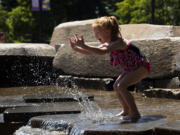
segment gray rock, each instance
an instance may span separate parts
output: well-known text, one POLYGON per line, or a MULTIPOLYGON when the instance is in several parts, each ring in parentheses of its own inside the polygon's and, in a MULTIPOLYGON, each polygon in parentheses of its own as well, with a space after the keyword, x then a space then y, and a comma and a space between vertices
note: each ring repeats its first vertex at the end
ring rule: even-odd
POLYGON ((57 84, 61 87, 71 87, 73 88, 74 86, 78 86, 78 88, 82 88, 95 89, 108 90, 112 90, 113 88, 114 79, 110 78, 94 78, 80 77, 70 76, 64 75, 60 75, 56 80, 57 84))
POLYGON ((173 121, 165 123, 157 127, 155 127, 155 131, 157 135, 179 135, 180 133, 180 121, 178 120, 174 121, 173 121))
MULTIPOLYGON (((58 124, 60 129, 61 128, 66 127, 65 129, 70 128, 70 133, 68 134, 82 134, 87 135, 98 134, 102 135, 109 134, 113 134, 140 135, 152 135, 154 132, 154 128, 164 123, 165 123, 165 121, 164 117, 160 116, 144 116, 136 122, 132 123, 127 122, 121 120, 117 118, 109 117, 106 121, 104 115, 104 121, 99 122, 90 121, 92 120, 84 118, 78 117, 81 115, 79 114, 74 114, 72 115, 52 115, 40 116, 34 117, 30 119, 29 123, 31 127, 42 128, 46 127, 47 124, 53 126, 51 127, 52 129, 54 125, 54 129, 58 124), (69 124, 69 126, 66 125, 69 124)), ((118 110, 104 110, 107 114, 111 112, 112 113, 111 115, 115 114, 120 111, 118 110)))
POLYGON ((24 102, 22 98, 23 97, 15 96, 16 97, 9 96, 11 97, 4 96, 0 96, 0 113, 3 113, 6 109, 11 108, 21 107, 28 106, 34 106, 38 105, 34 103, 35 104, 29 103, 29 104, 24 102))
MULTIPOLYGON (((87 56, 74 51, 69 45, 64 45, 57 53, 53 61, 53 66, 60 74, 73 75, 78 76, 97 77, 101 77, 105 78, 106 77, 110 77, 117 76, 117 71, 119 76, 121 69, 118 67, 114 67, 112 68, 109 64, 109 55, 99 56, 95 55, 91 56, 87 56)), ((89 44, 94 45, 98 45, 97 41, 95 44, 94 42, 89 44)))
POLYGON ((24 123, 28 121, 31 117, 43 115, 52 114, 66 114, 79 113, 81 112, 78 103, 74 103, 70 102, 66 103, 65 102, 63 103, 52 103, 40 104, 36 106, 28 106, 24 107, 10 108, 5 110, 3 114, 4 114, 4 122, 8 123, 13 122, 24 122, 24 123))
POLYGON ((180 39, 179 37, 176 37, 172 38, 164 38, 152 39, 136 40, 132 41, 143 50, 147 56, 147 57, 150 61, 151 65, 151 73, 149 78, 153 79, 158 78, 171 78, 176 77, 180 75, 180 67, 179 69, 180 62, 178 59, 180 55, 179 50, 180 52, 180 39))
MULTIPOLYGON (((106 77, 117 77, 122 71, 119 66, 115 67, 111 67, 109 63, 109 54, 101 56, 94 55, 92 56, 86 56, 82 54, 76 52, 71 49, 70 45, 64 45, 57 53, 53 61, 53 66, 57 71, 58 69, 61 74, 73 75, 78 76, 99 77, 105 78, 106 77)), ((153 79, 164 78, 171 78, 176 77, 180 75, 180 66, 179 68, 180 63, 179 59, 180 55, 179 50, 180 52, 180 38, 176 37, 177 38, 165 38, 151 39, 147 39, 133 40, 132 42, 136 44, 140 49, 144 51, 150 61, 151 65, 151 73, 149 77, 149 78, 153 79)), ((99 44, 97 43, 91 43, 89 44, 95 45, 99 44)))
MULTIPOLYGON (((120 25, 121 31, 122 34, 124 38, 129 39, 137 39, 148 38, 152 38, 173 37, 180 36, 179 30, 180 28, 179 26, 161 25, 142 24, 127 24, 123 25, 120 25)), ((63 44, 68 44, 68 38, 72 36, 73 34, 84 35, 86 43, 87 42, 97 42, 97 40, 95 37, 91 26, 94 20, 95 19, 93 19, 89 20, 77 21, 62 23, 55 27, 53 33, 50 44, 51 45, 53 46, 63 44)))
MULTIPOLYGON (((179 54, 180 48, 180 37, 179 39, 180 33, 180 26, 161 25, 141 24, 126 24, 124 25, 120 25, 121 32, 124 38, 131 40, 139 47, 145 52, 151 63, 151 75, 147 78, 153 79, 155 84, 147 84, 148 86, 140 85, 146 88, 150 86, 148 85, 156 86, 161 85, 162 87, 173 88, 178 88, 179 82, 172 78, 180 76, 180 52, 179 54), (163 82, 169 82, 164 85, 163 82), (176 38, 169 38, 174 37, 176 38)), ((94 20, 94 19, 90 20, 78 21, 64 23, 60 24, 55 28, 52 36, 50 46, 56 46, 58 52, 53 62, 53 66, 60 74, 88 77, 97 77, 104 78, 108 77, 112 78, 114 77, 118 77, 122 71, 119 67, 114 67, 112 68, 109 64, 109 55, 101 56, 85 56, 74 51, 70 48, 68 38, 72 36, 72 35, 76 33, 80 35, 84 35, 85 42, 95 46, 99 44, 96 39, 92 30, 91 26, 94 20)))
POLYGON ((66 44, 65 45, 69 43, 69 42, 68 38, 72 36, 74 35, 72 34, 77 34, 81 35, 83 34, 85 38, 86 42, 94 42, 98 40, 96 40, 91 27, 93 20, 85 20, 83 21, 77 21, 64 23, 60 24, 54 28, 53 34, 51 38, 50 45, 53 46, 62 44, 66 44))
POLYGON ((172 89, 176 88, 180 88, 180 81, 178 77, 173 77, 175 78, 165 79, 154 79, 153 82, 153 87, 156 88, 172 88, 172 89))
POLYGON ((92 95, 88 95, 84 94, 83 97, 79 97, 79 99, 74 99, 74 97, 69 95, 61 94, 57 94, 57 93, 55 94, 38 94, 34 95, 36 94, 27 95, 23 96, 24 101, 27 103, 44 103, 51 102, 49 103, 58 102, 71 102, 75 101, 73 102, 82 101, 84 99, 86 99, 90 101, 93 101, 94 100, 94 96, 92 95))
POLYGON ((153 97, 166 98, 180 99, 180 89, 174 89, 160 88, 152 88, 150 89, 144 90, 143 92, 145 96, 149 97, 153 97))
POLYGON ((47 44, 43 44, 27 43, 19 43, 15 44, 11 43, 1 43, 0 46, 0 56, 38 56, 36 57, 41 56, 45 56, 54 57, 55 53, 55 51, 54 47, 51 46, 47 44))

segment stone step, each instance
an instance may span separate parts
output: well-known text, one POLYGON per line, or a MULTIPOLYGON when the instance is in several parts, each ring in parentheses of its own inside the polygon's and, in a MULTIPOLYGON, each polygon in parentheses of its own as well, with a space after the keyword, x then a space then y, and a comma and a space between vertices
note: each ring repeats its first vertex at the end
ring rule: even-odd
MULTIPOLYGON (((166 121, 165 117, 156 115, 149 115, 143 116, 136 122, 132 122, 123 121, 117 118, 113 119, 109 121, 103 121, 97 122, 93 121, 88 118, 83 118, 81 114, 72 114, 68 115, 50 115, 40 116, 34 117, 29 120, 29 123, 32 128, 41 128, 49 130, 47 129, 49 128, 55 130, 55 131, 64 129, 69 131, 69 134, 73 134, 94 135, 96 134, 101 135, 110 135, 108 134, 115 135, 119 135, 123 134, 130 135, 150 135, 155 134, 154 129, 160 125, 166 123, 166 121)), ((102 114, 106 114, 110 113, 114 115, 118 112, 120 111, 118 110, 104 110, 102 114)), ((174 134, 170 134, 168 135, 172 135, 174 134)))
POLYGON ((180 120, 176 120, 178 121, 172 121, 161 125, 157 127, 155 127, 155 131, 157 135, 180 135, 180 120))
POLYGON ((114 80, 113 78, 99 78, 95 77, 97 78, 87 77, 80 77, 69 75, 60 75, 56 80, 56 81, 58 85, 58 86, 63 87, 73 87, 74 85, 78 86, 78 88, 92 89, 109 90, 113 90, 113 86, 114 80))
POLYGON ((16 122, 28 122, 28 120, 32 117, 36 116, 45 115, 50 114, 48 115, 57 114, 69 114, 78 113, 82 112, 80 110, 79 104, 76 102, 64 102, 62 103, 48 103, 40 104, 36 106, 29 106, 23 107, 9 108, 4 111, 4 121, 5 123, 16 122))
POLYGON ((19 96, 14 97, 10 96, 12 97, 6 97, 0 96, 0 113, 3 113, 6 109, 11 108, 21 107, 30 106, 35 106, 38 104, 32 103, 34 104, 30 103, 25 103, 22 98, 23 97, 17 97, 19 96))
MULTIPOLYGON (((34 103, 49 102, 67 102, 78 101, 75 99, 71 96, 70 96, 63 94, 38 94, 36 95, 25 95, 23 98, 26 103, 34 103)), ((92 95, 84 95, 80 97, 79 96, 79 101, 82 101, 83 99, 87 99, 91 101, 95 100, 94 99, 94 96, 92 95)))
POLYGON ((147 97, 153 97, 164 98, 179 99, 180 99, 180 89, 175 89, 161 88, 150 88, 152 89, 147 89, 143 91, 143 95, 147 97))

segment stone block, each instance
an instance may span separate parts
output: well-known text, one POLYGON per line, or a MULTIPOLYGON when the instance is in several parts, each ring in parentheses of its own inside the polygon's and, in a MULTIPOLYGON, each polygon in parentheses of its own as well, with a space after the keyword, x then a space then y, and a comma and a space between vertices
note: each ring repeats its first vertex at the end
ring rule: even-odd
MULTIPOLYGON (((42 128, 46 128, 48 131, 48 128, 52 129, 56 129, 59 124, 59 128, 61 128, 65 127, 65 130, 69 130, 69 134, 76 134, 93 135, 97 134, 104 135, 112 135, 122 135, 150 135, 154 134, 154 128, 164 123, 165 123, 165 121, 164 117, 160 116, 143 116, 136 122, 131 123, 123 121, 117 118, 110 118, 109 116, 109 120, 104 117, 104 121, 102 120, 98 122, 92 121, 91 119, 85 118, 82 117, 81 114, 70 114, 66 115, 47 115, 34 117, 29 120, 29 123, 31 127, 42 128), (69 126, 66 126, 68 122, 69 126)), ((105 114, 112 113, 112 115, 120 111, 118 110, 103 110, 104 115, 105 114)))
POLYGON ((173 121, 165 123, 159 126, 155 127, 155 131, 156 135, 180 135, 180 121, 178 120, 174 121, 173 121))
MULTIPOLYGON (((27 103, 40 103, 44 102, 43 103, 49 102, 53 103, 51 102, 71 102, 76 101, 77 103, 77 99, 74 99, 74 97, 69 95, 61 94, 38 94, 36 95, 27 95, 23 96, 24 101, 27 103)), ((95 100, 94 99, 94 96, 92 95, 85 95, 84 93, 83 97, 79 97, 78 101, 82 101, 83 99, 87 99, 91 101, 95 100)))
MULTIPOLYGON (((53 67, 62 75, 67 75, 93 77, 106 78, 110 77, 111 78, 118 77, 122 71, 120 67, 121 66, 111 67, 109 63, 110 61, 109 54, 104 55, 100 56, 99 55, 87 56, 83 55, 72 50, 72 48, 68 45, 64 45, 57 53, 53 61, 53 67)), ((151 72, 149 77, 147 78, 154 79, 170 78, 179 77, 180 73, 180 61, 179 56, 180 58, 180 38, 178 37, 174 37, 170 38, 147 39, 145 39, 133 40, 132 42, 136 44, 142 51, 144 51, 150 61, 151 65, 151 72)), ((94 45, 98 45, 98 43, 90 43, 88 44, 94 45)))
MULTIPOLYGON (((131 40, 131 39, 135 39, 154 38, 172 37, 176 37, 180 36, 180 32, 179 31, 180 27, 179 26, 163 25, 142 24, 123 24, 125 25, 120 25, 121 32, 124 38, 131 40)), ((94 20, 95 19, 89 19, 91 20, 76 21, 68 22, 60 24, 54 28, 54 29, 50 43, 51 46, 59 45, 63 44, 67 45, 69 42, 68 38, 72 36, 74 35, 72 34, 84 35, 85 41, 88 42, 97 42, 97 40, 94 35, 94 33, 91 26, 94 20)))
POLYGON ((79 88, 93 89, 108 90, 113 90, 113 87, 114 79, 110 78, 93 78, 83 77, 79 77, 67 75, 60 75, 56 80, 56 81, 60 87, 72 87, 72 88, 77 86, 79 88))
POLYGON ((160 88, 153 88, 145 90, 144 89, 143 94, 147 97, 152 97, 165 98, 180 99, 180 89, 174 89, 160 88))
POLYGON ((57 104, 53 103, 40 104, 36 106, 21 107, 13 108, 6 109, 3 114, 4 114, 4 122, 8 123, 13 122, 26 122, 32 117, 41 115, 54 114, 66 114, 79 113, 81 112, 78 103, 75 103, 69 102, 67 103, 61 103, 57 104))

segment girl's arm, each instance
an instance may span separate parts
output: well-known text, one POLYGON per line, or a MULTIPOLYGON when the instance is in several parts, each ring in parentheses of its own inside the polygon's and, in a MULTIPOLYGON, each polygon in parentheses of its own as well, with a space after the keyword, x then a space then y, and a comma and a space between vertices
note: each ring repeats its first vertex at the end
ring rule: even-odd
POLYGON ((83 54, 90 55, 97 54, 101 54, 103 53, 103 49, 104 51, 107 47, 104 46, 108 46, 104 44, 99 46, 95 46, 85 45, 83 37, 79 38, 78 38, 76 34, 74 37, 69 38, 69 39, 71 46, 74 50, 83 54), (87 46, 87 48, 85 47, 83 46, 87 46), (91 48, 93 49, 90 49, 91 48))
POLYGON ((72 47, 74 50, 80 53, 87 55, 93 55, 93 53, 80 47, 75 46, 77 47, 72 47))
POLYGON ((87 55, 92 55, 93 53, 80 47, 74 44, 76 43, 74 41, 71 37, 69 40, 70 42, 70 46, 71 44, 72 49, 80 53, 87 55))
POLYGON ((107 53, 108 53, 108 44, 102 44, 98 46, 94 46, 83 44, 81 47, 86 50, 87 50, 93 54, 99 55, 103 55, 107 53))
POLYGON ((109 45, 106 43, 99 46, 94 46, 86 45, 84 42, 83 36, 82 35, 79 39, 77 36, 76 34, 74 37, 70 38, 70 43, 72 44, 73 42, 74 46, 82 47, 81 48, 90 52, 93 54, 103 55, 112 51, 116 49, 123 49, 124 44, 125 44, 122 39, 119 39, 114 42, 113 42, 109 45))
MULTIPOLYGON (((92 54, 97 54, 102 55, 106 53, 108 44, 103 44, 99 46, 94 46, 86 45, 84 42, 83 36, 80 37, 80 38, 76 35, 75 35, 69 39, 70 41, 71 46, 77 47, 82 49, 80 50, 85 50, 92 54)), ((78 48, 77 50, 79 50, 78 48)))

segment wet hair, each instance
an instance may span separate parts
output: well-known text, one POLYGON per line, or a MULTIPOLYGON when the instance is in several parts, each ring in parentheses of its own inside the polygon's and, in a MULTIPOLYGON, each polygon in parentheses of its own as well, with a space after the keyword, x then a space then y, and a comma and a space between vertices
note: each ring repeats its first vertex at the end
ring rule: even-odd
POLYGON ((109 16, 111 17, 105 16, 103 17, 102 17, 95 19, 95 20, 92 25, 93 28, 97 27, 105 29, 107 29, 111 30, 111 41, 113 41, 117 39, 119 35, 122 37, 121 34, 120 30, 119 23, 115 16, 109 16))

